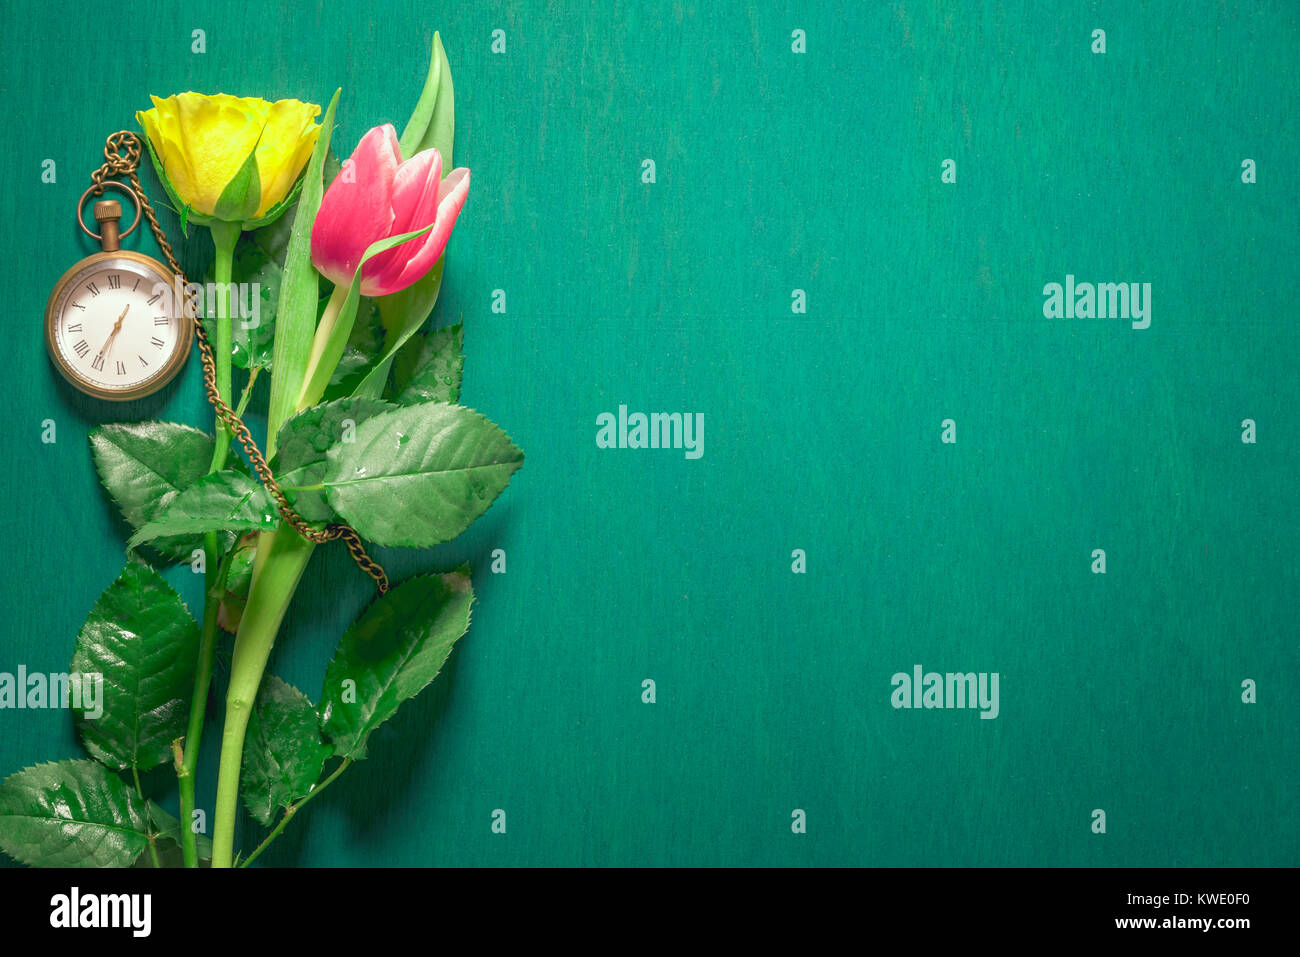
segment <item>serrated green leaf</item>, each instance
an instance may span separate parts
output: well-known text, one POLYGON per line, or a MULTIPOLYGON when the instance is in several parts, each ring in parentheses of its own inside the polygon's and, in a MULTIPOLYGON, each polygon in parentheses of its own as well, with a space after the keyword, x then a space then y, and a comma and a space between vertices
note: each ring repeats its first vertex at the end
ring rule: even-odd
POLYGON ((277 441, 277 454, 273 467, 277 480, 294 509, 307 521, 326 522, 336 519, 335 512, 327 503, 321 490, 309 488, 321 482, 326 470, 326 455, 332 446, 355 437, 355 428, 370 417, 392 410, 395 406, 382 400, 345 398, 314 406, 295 415, 281 428, 277 441))
POLYGON ((396 712, 402 702, 416 695, 437 676, 457 640, 468 630, 474 596, 469 575, 459 571, 411 578, 376 599, 343 636, 326 672, 320 711, 322 725, 336 755, 358 761, 365 757, 369 735, 396 712))
POLYGON ((73 711, 74 721, 84 746, 93 757, 116 770, 131 767, 144 771, 171 758, 170 743, 185 733, 198 649, 198 627, 180 597, 154 570, 140 562, 131 562, 96 602, 78 638, 70 669, 72 675, 102 675, 101 701, 95 703, 102 713, 94 717, 84 700, 73 711))
MULTIPOLYGON (((162 867, 183 867, 183 838, 180 821, 166 811, 153 801, 147 801, 147 810, 152 832, 156 837, 155 843, 162 867)), ((200 860, 210 860, 212 855, 212 843, 210 838, 203 834, 196 833, 196 847, 200 860)), ((141 862, 147 862, 149 867, 153 867, 152 860, 146 857, 141 862)))
POLYGON ((327 467, 320 483, 329 505, 364 537, 380 545, 427 547, 456 537, 490 506, 523 462, 523 454, 500 428, 475 411, 447 404, 425 403, 376 415, 357 426, 355 442, 333 445, 327 454, 327 467))
POLYGON ((433 331, 425 338, 414 370, 395 400, 402 405, 414 405, 426 402, 456 403, 459 398, 464 359, 463 352, 463 324, 458 324, 433 331))
POLYGON ((217 623, 220 628, 232 634, 236 632, 244 610, 249 592, 259 539, 257 533, 248 533, 242 537, 233 550, 227 570, 224 591, 218 611, 217 623))
POLYGON ((41 867, 130 867, 148 846, 148 821, 144 803, 115 775, 93 761, 82 759, 41 764, 18 771, 0 783, 0 850, 24 864, 41 867))
MULTIPOLYGON (((175 423, 151 421, 136 423, 117 423, 100 426, 90 433, 94 462, 102 484, 129 524, 136 530, 151 521, 158 510, 207 473, 213 455, 214 439, 197 429, 175 423)), ((151 547, 169 561, 188 560, 193 549, 202 547, 202 539, 193 535, 153 540, 151 547)))
POLYGON ((309 793, 320 778, 326 760, 333 752, 321 739, 318 716, 310 700, 302 693, 277 677, 269 674, 263 681, 248 727, 240 783, 245 805, 253 816, 264 825, 269 825, 277 808, 287 808, 309 793))
POLYGON ((154 538, 218 531, 245 532, 274 530, 279 521, 278 507, 269 492, 256 480, 237 471, 228 469, 202 477, 155 512, 153 519, 137 531, 128 542, 130 549, 154 538))

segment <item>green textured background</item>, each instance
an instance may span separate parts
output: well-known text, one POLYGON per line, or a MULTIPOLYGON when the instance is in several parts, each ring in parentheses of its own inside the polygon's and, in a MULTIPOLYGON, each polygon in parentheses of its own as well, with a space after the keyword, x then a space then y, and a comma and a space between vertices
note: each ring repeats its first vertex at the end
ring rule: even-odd
MULTIPOLYGON (((8 133, 0 163, 7 411, 0 418, 6 571, 0 579, 0 670, 65 670, 80 622, 123 564, 123 527, 95 481, 85 435, 99 421, 163 417, 210 427, 196 362, 161 396, 120 408, 85 400, 63 385, 45 358, 40 319, 51 284, 90 248, 70 215, 110 131, 129 127, 148 96, 190 89, 323 101, 343 86, 336 145, 346 153, 370 124, 404 121, 420 88, 433 29, 441 29, 457 85, 456 163, 473 169, 472 193, 452 242, 437 321, 466 321, 466 402, 504 425, 529 456, 505 495, 460 541, 428 553, 380 551, 395 577, 469 559, 481 602, 447 674, 372 740, 371 755, 290 828, 267 862, 310 865, 783 864, 1293 865, 1297 863, 1297 352, 1299 35, 1295 3, 1089 3, 593 4, 585 0, 520 3, 248 4, 112 5, 133 29, 110 30, 82 4, 4 0, 0 96, 8 133), (914 666, 1001 673, 1001 716, 891 709, 889 676, 914 666), (1070 272, 1081 280, 1152 282, 1153 325, 1043 319, 1041 286, 1070 272), (618 408, 705 413, 705 456, 596 449, 595 416, 618 408), (488 574, 489 552, 507 549, 508 574, 488 574), (808 290, 808 314, 791 315, 791 289, 808 290), (1089 833, 1091 809, 1107 810, 1108 834, 1089 833), (958 422, 958 445, 939 443, 942 419, 958 422), (1090 552, 1105 548, 1109 574, 1090 574, 1090 552), (1258 681, 1259 704, 1240 703, 1242 679, 1258 681), (940 162, 957 160, 958 185, 940 184, 940 162), (808 834, 791 834, 791 809, 807 810, 808 834), (1241 419, 1258 421, 1258 444, 1240 442, 1241 419), (808 574, 790 574, 793 548, 807 550, 808 574), (1239 181, 1244 157, 1258 162, 1258 184, 1239 181), (642 679, 658 682, 658 704, 641 704, 642 679), (190 53, 192 29, 207 30, 207 54, 190 53), (490 833, 495 808, 508 811, 508 834, 490 833), (57 445, 40 443, 45 418, 58 422, 57 445), (1096 27, 1107 30, 1107 54, 1089 52, 1096 27), (658 183, 640 183, 645 157, 656 159, 658 183), (794 28, 807 31, 807 54, 790 52, 794 28), (56 159, 57 184, 41 183, 43 159, 56 159), (507 290, 508 314, 491 313, 496 288, 507 290), (506 54, 489 52, 495 28, 506 30, 506 54)), ((271 667, 315 697, 334 641, 372 594, 339 546, 317 555, 271 667)), ((79 753, 66 712, 0 712, 0 772, 79 753)), ((210 724, 199 801, 211 809, 218 733, 210 724)), ((197 609, 201 583, 183 567, 167 574, 197 609)), ((186 245, 191 269, 210 257, 204 235, 186 245)))

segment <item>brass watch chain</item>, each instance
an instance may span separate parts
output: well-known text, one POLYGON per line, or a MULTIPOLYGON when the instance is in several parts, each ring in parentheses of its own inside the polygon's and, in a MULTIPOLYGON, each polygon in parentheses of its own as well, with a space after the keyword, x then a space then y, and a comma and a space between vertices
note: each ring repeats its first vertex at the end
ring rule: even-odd
MULTIPOLYGON (((222 400, 216 385, 216 373, 212 350, 206 331, 196 311, 194 322, 201 357, 206 395, 218 418, 241 444, 259 478, 276 501, 281 517, 302 537, 318 544, 337 539, 343 540, 356 564, 373 579, 381 595, 389 589, 388 579, 382 567, 369 557, 357 532, 347 524, 333 523, 322 529, 309 525, 289 504, 248 429, 228 404, 222 400)), ((172 270, 187 289, 188 283, 139 181, 137 171, 141 154, 141 142, 131 131, 118 131, 107 138, 104 165, 92 174, 94 195, 102 195, 107 178, 128 175, 133 189, 158 245, 172 270)))

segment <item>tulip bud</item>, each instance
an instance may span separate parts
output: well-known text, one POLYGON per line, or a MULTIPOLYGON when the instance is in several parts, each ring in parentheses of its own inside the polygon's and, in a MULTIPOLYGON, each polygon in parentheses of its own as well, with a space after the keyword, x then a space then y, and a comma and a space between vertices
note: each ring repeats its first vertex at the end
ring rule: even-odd
POLYGON ((385 296, 407 288, 430 271, 444 251, 469 190, 469 169, 458 168, 442 179, 442 157, 437 149, 426 149, 403 163, 397 136, 391 123, 368 130, 325 194, 312 230, 312 259, 319 272, 338 286, 349 286, 366 250, 377 241, 430 227, 429 233, 372 257, 361 269, 361 296, 385 296))

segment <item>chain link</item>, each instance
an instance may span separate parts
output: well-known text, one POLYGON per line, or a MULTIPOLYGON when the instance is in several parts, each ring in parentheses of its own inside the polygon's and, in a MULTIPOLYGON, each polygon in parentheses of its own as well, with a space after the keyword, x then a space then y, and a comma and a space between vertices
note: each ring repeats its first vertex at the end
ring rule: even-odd
MULTIPOLYGON (((205 392, 218 418, 243 448, 259 478, 275 500, 282 518, 303 538, 319 544, 341 538, 357 566, 372 578, 381 594, 388 590, 389 585, 385 570, 368 555, 357 532, 347 524, 335 523, 322 528, 313 527, 294 511, 278 484, 250 432, 232 408, 221 399, 216 383, 216 372, 211 345, 206 331, 196 312, 194 322, 201 357, 205 392)), ((188 289, 188 283, 140 183, 137 172, 141 155, 140 139, 131 131, 119 131, 109 136, 105 145, 105 164, 92 174, 95 195, 103 195, 105 179, 127 175, 159 247, 175 275, 179 277, 184 288, 188 289)))

